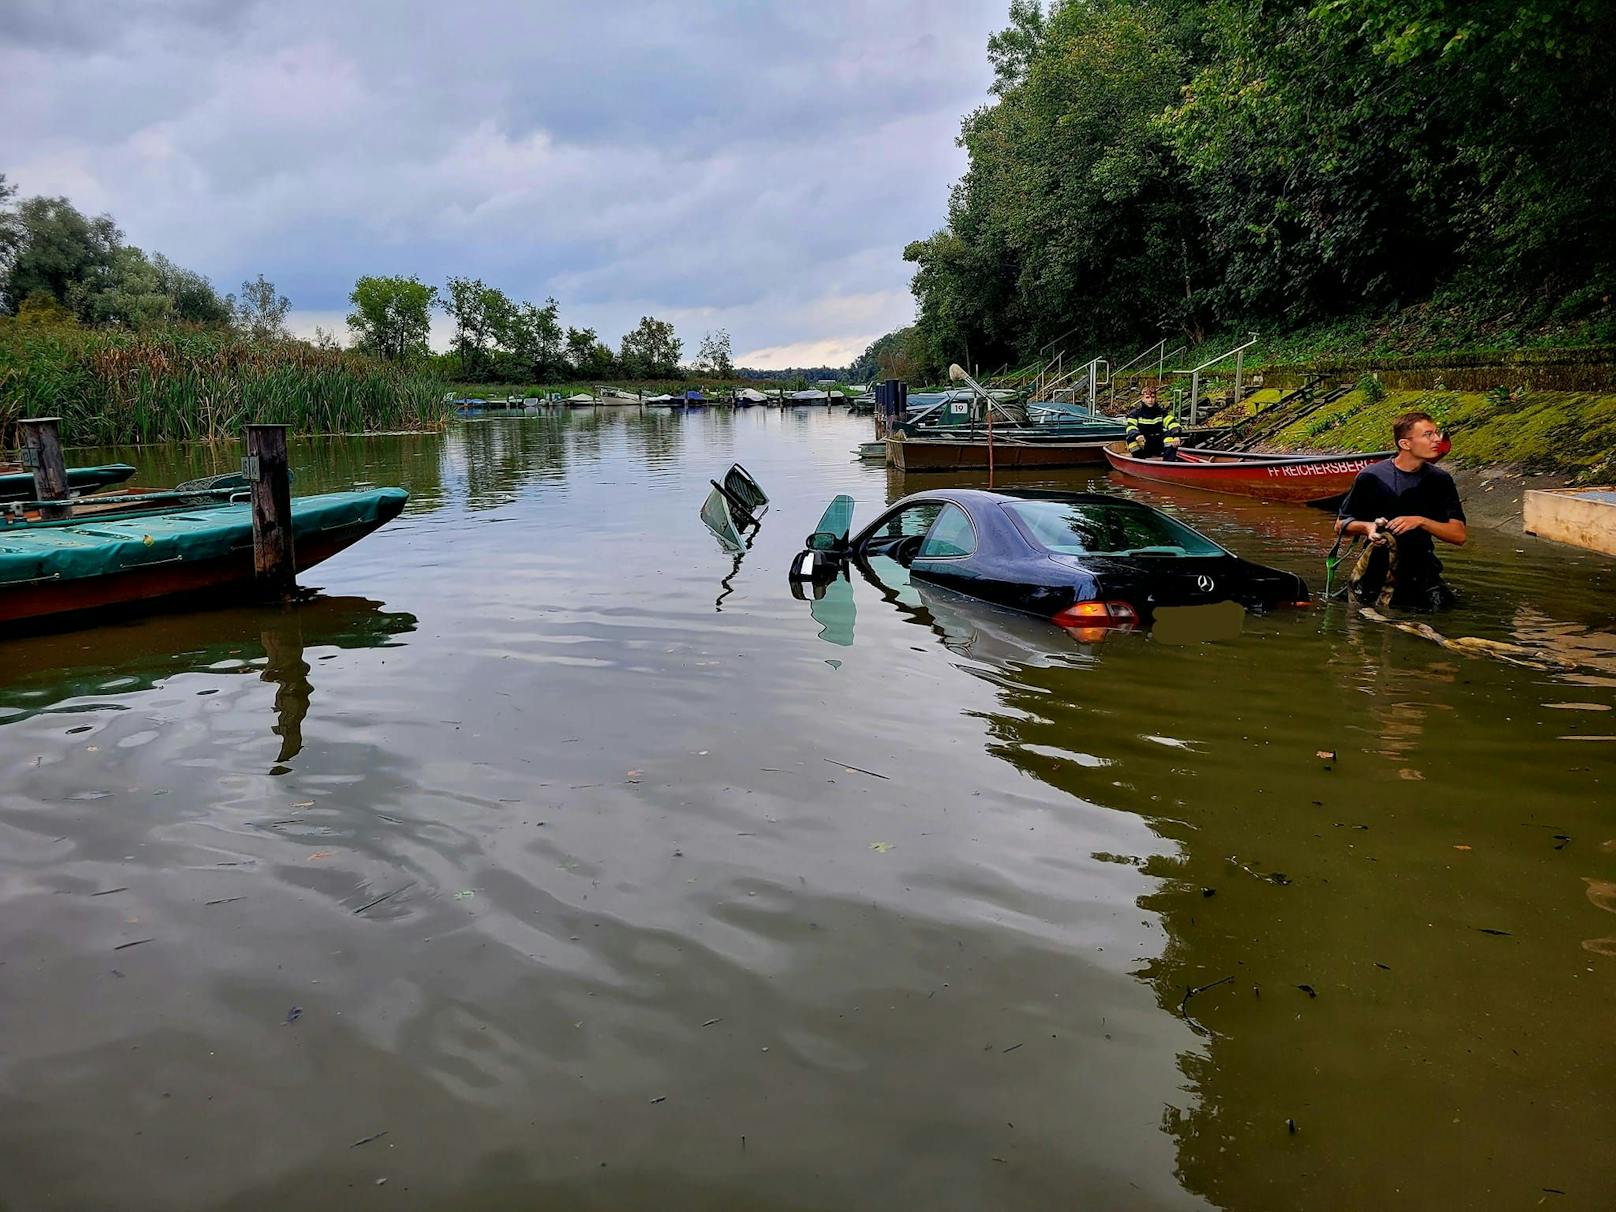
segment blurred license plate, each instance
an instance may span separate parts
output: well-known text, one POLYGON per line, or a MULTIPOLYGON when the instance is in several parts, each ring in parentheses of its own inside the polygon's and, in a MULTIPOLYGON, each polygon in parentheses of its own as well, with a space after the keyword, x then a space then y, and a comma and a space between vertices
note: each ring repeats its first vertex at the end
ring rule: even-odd
POLYGON ((1205 605, 1156 608, 1151 635, 1156 641, 1173 644, 1181 644, 1230 639, 1240 635, 1246 611, 1238 602, 1227 601, 1205 605))

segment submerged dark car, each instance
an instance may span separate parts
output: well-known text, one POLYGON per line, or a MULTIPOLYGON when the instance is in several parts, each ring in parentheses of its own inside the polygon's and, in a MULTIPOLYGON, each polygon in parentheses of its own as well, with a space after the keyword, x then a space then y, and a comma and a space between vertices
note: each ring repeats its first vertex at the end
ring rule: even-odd
POLYGON ((945 489, 912 495, 895 503, 856 535, 850 535, 853 502, 844 496, 833 501, 790 572, 796 594, 829 581, 850 559, 869 569, 871 560, 884 556, 907 569, 910 577, 1043 618, 1080 633, 1145 627, 1186 632, 1189 638, 1212 638, 1237 632, 1244 612, 1310 604, 1307 586, 1297 575, 1244 560, 1171 516, 1136 501, 1106 494, 1016 490, 945 489))

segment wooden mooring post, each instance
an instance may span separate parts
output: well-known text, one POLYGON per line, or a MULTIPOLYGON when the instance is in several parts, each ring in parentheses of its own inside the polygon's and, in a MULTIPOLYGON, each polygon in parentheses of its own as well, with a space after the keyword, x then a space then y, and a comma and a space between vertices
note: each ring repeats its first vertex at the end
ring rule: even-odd
POLYGON ((246 428, 246 455, 243 461, 243 473, 251 485, 251 503, 254 550, 255 578, 262 592, 271 595, 286 595, 295 590, 295 566, 286 437, 286 426, 277 424, 248 424, 246 428))
POLYGON ((907 406, 907 383, 898 379, 887 379, 876 385, 876 413, 878 420, 877 430, 878 436, 885 437, 893 433, 897 422, 904 418, 907 406))
MULTIPOLYGON (((21 419, 17 423, 22 440, 22 459, 24 466, 33 471, 35 499, 42 501, 68 500, 69 496, 65 464, 59 436, 59 417, 21 419)), ((71 506, 64 504, 59 506, 41 506, 40 513, 41 519, 52 520, 70 517, 71 506)))

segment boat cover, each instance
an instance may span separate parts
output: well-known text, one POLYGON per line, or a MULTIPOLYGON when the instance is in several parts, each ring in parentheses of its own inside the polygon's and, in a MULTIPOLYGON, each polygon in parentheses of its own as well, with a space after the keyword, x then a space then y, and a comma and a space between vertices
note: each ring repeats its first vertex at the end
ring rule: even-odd
MULTIPOLYGON (((122 518, 29 522, 0 526, 0 588, 46 580, 72 580, 106 575, 146 565, 204 561, 225 557, 252 545, 251 506, 246 503, 172 509, 122 518)), ((400 487, 333 493, 296 499, 291 503, 294 543, 324 531, 359 525, 377 526, 398 515, 409 495, 400 487)))

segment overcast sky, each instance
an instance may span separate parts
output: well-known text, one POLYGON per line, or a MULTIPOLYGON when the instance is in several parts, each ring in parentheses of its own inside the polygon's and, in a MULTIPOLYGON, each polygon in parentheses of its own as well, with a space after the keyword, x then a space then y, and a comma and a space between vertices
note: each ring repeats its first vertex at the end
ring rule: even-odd
POLYGON ((706 330, 727 327, 740 365, 845 364, 875 337, 913 318, 902 245, 936 229, 965 158, 954 142, 961 117, 987 97, 986 37, 1006 21, 1008 0, 804 0, 787 3, 491 0, 481 3, 327 0, 0 0, 0 170, 26 194, 64 194, 87 213, 111 212, 134 244, 206 273, 223 293, 261 271, 292 299, 296 330, 341 329, 349 291, 359 274, 414 275, 439 286, 453 273, 479 277, 521 300, 559 299, 563 323, 593 327, 612 345, 646 313, 674 321, 690 355, 706 330))

